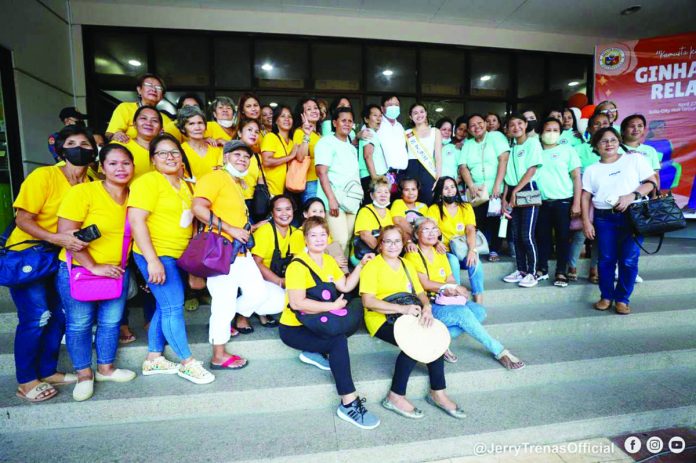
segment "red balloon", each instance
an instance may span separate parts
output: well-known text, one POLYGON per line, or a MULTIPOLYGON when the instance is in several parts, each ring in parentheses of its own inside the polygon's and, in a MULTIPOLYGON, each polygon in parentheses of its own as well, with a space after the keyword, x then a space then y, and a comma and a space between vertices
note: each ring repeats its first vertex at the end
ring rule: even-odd
POLYGON ((581 112, 582 118, 586 118, 589 119, 593 114, 595 110, 596 105, 585 105, 581 110, 581 112))
POLYGON ((587 105, 588 101, 588 100, 587 96, 583 93, 577 93, 573 95, 568 99, 568 106, 571 107, 576 107, 580 109, 587 105))

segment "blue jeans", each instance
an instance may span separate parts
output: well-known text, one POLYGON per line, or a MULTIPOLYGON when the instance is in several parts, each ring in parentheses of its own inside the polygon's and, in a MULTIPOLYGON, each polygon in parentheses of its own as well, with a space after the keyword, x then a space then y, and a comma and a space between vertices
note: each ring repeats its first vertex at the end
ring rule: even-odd
MULTIPOLYGON (((175 258, 167 256, 160 256, 159 258, 165 270, 165 284, 150 284, 149 287, 156 301, 156 308, 149 326, 148 337, 148 352, 163 352, 166 340, 179 358, 184 361, 192 356, 188 342, 184 314, 185 289, 183 276, 183 272, 177 267, 175 258)), ((147 282, 149 277, 146 260, 141 254, 133 253, 135 263, 147 282)))
POLYGON ((484 293, 484 275, 482 263, 480 258, 478 258, 477 263, 473 268, 467 267, 465 260, 460 262, 455 255, 451 253, 447 253, 448 258, 452 272, 457 284, 461 285, 461 280, 460 269, 466 269, 468 273, 469 281, 470 282, 472 295, 479 295, 484 293))
POLYGON ((9 288, 9 292, 17 309, 18 323, 16 329, 14 344, 14 351, 16 378, 18 383, 22 384, 53 375, 56 371, 58 361, 61 339, 65 330, 65 315, 54 285, 54 275, 27 285, 9 288))
POLYGON ((92 364, 92 326, 96 315, 97 326, 95 342, 97 357, 97 363, 103 365, 112 364, 115 360, 118 343, 120 322, 126 302, 128 285, 128 270, 124 273, 122 294, 119 298, 110 300, 89 302, 78 301, 71 297, 68 271, 66 263, 61 262, 56 279, 56 287, 65 308, 66 324, 66 346, 75 370, 90 368, 92 364))
POLYGON ((432 302, 432 312, 434 317, 446 325, 453 340, 465 332, 483 345, 486 349, 497 357, 504 349, 503 345, 489 334, 481 324, 486 317, 486 312, 483 306, 469 300, 465 305, 440 305, 432 302))
POLYGON ((309 199, 317 196, 318 186, 318 180, 314 180, 312 181, 307 181, 305 190, 302 194, 302 204, 298 205, 298 210, 301 210, 304 203, 309 199))
MULTIPOLYGON (((571 231, 571 238, 568 263, 568 267, 577 268, 578 260, 584 246, 586 238, 583 231, 571 231)), ((598 260, 597 253, 598 255, 596 240, 592 240, 592 250, 590 260, 590 267, 596 267, 598 260)))
MULTIPOLYGON (((640 251, 638 244, 634 240, 630 223, 626 213, 615 213, 610 210, 595 210, 594 224, 599 253, 598 267, 599 277, 599 285, 602 299, 628 304, 635 285, 635 280, 638 273, 638 266, 640 251), (618 280, 615 285, 615 270, 618 262, 618 280)), ((637 239, 642 243, 642 237, 637 239)))

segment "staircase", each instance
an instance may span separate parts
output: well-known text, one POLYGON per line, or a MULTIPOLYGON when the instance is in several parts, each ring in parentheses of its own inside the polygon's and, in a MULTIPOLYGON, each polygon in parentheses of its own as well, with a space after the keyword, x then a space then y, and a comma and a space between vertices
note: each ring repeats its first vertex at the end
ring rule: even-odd
MULTIPOLYGON (((657 256, 641 256, 640 274, 646 281, 636 286, 629 317, 592 310, 590 304, 598 299, 598 289, 584 278, 566 288, 555 288, 548 280, 529 290, 500 281, 513 267, 512 262, 485 263, 487 326, 490 333, 529 364, 523 371, 506 372, 485 350, 466 335, 452 342, 460 362, 446 365, 448 392, 470 415, 464 420, 454 420, 422 401, 429 387, 425 367, 415 368, 407 394, 427 415, 417 423, 397 416, 378 405, 388 390, 397 349, 360 332, 349 339, 353 374, 359 394, 368 400, 367 406, 383 420, 375 431, 362 431, 337 418, 335 411, 338 402, 331 374, 298 362, 297 352, 281 344, 275 330, 257 326, 254 335, 233 337, 228 350, 247 357, 251 364, 241 371, 216 372, 216 382, 201 387, 174 376, 139 377, 127 384, 97 383, 93 399, 79 404, 71 399, 72 386, 61 386, 59 396, 43 404, 27 404, 16 397, 12 351, 16 314, 6 289, 0 295, 0 461, 17 462, 50 461, 295 461, 299 462, 364 461, 428 461, 475 454, 475 444, 553 443, 662 428, 696 425, 696 240, 670 239, 657 256)), ((139 341, 120 348, 116 365, 139 371, 147 350, 140 309, 134 309, 130 320, 139 341)), ((211 357, 207 337, 208 308, 186 314, 194 356, 206 361, 211 357)), ((589 263, 584 259, 578 273, 586 277, 589 263)), ((61 365, 69 370, 67 354, 61 356, 61 365)))

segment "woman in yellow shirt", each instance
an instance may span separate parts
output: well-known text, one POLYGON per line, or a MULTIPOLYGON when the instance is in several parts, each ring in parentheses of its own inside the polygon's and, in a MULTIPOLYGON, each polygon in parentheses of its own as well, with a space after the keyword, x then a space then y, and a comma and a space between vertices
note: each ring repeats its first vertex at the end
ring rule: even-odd
POLYGON ((62 250, 59 257, 61 261, 57 275, 56 284, 66 316, 66 347, 79 379, 73 391, 73 398, 77 401, 88 400, 94 393, 94 381, 128 382, 135 378, 136 374, 130 370, 115 368, 114 362, 118 345, 119 328, 128 292, 129 271, 125 267, 130 249, 130 229, 126 225, 126 210, 129 191, 128 184, 132 180, 134 169, 132 155, 125 146, 110 144, 100 150, 100 165, 106 180, 76 185, 67 193, 58 211, 58 232, 64 232, 96 225, 101 236, 89 243, 87 247, 77 252, 62 250), (72 289, 75 273, 86 271, 94 275, 122 280, 121 295, 113 299, 106 299, 89 302, 79 301, 72 296, 72 289), (92 327, 96 318, 97 326, 95 341, 97 357, 97 370, 95 375, 92 370, 92 327))
POLYGON ((210 106, 210 110, 214 120, 207 123, 206 137, 214 141, 216 145, 224 145, 224 143, 233 139, 236 134, 236 129, 234 121, 235 111, 235 104, 231 98, 225 96, 221 96, 214 99, 210 106))
MULTIPOLYGON (((363 404, 364 400, 357 396, 351 373, 347 337, 350 333, 328 337, 320 336, 303 325, 298 319, 295 312, 300 311, 311 314, 326 313, 333 310, 344 310, 348 302, 343 295, 336 297, 337 290, 346 293, 351 291, 357 286, 361 269, 366 262, 373 258, 373 254, 366 255, 349 276, 344 275, 335 260, 325 253, 328 244, 329 230, 326 220, 320 217, 310 217, 305 222, 304 233, 307 251, 298 255, 288 267, 287 282, 288 301, 280 320, 279 334, 282 341, 291 348, 301 350, 300 360, 304 362, 332 372, 341 401, 337 411, 338 417, 363 429, 375 429, 380 423, 379 418, 367 411, 363 404)), ((359 310, 356 306, 351 310, 359 310)))
MULTIPOLYGON (((368 204, 359 210, 355 222, 354 235, 359 238, 372 249, 375 250, 377 246, 377 241, 376 237, 385 226, 393 225, 392 217, 388 208, 390 196, 390 184, 386 177, 382 176, 371 181, 369 189, 372 200, 372 204, 368 204)), ((354 265, 358 260, 355 254, 355 246, 350 259, 354 265)))
POLYGON ((428 205, 417 201, 420 188, 420 184, 418 180, 413 178, 405 177, 398 181, 398 192, 401 198, 394 201, 391 206, 390 210, 394 224, 401 228, 406 238, 406 247, 407 251, 415 250, 412 238, 412 226, 416 219, 427 215, 428 205))
MULTIPOLYGON (((391 344, 397 345, 394 335, 394 318, 402 314, 410 314, 420 317, 421 324, 428 326, 432 325, 433 317, 430 301, 422 287, 412 264, 399 258, 403 248, 404 236, 399 227, 391 225, 384 228, 378 238, 379 255, 366 264, 360 275, 360 292, 365 310, 365 321, 369 334, 391 344), (418 304, 402 305, 386 301, 389 297, 399 293, 409 293, 418 298, 418 304)), ((418 361, 401 352, 397 357, 390 391, 382 403, 384 407, 402 416, 413 419, 421 419, 425 415, 405 398, 409 376, 418 361)), ((444 368, 444 359, 441 357, 427 365, 430 382, 430 393, 426 398, 430 402, 455 418, 464 418, 465 414, 447 395, 444 368)))
POLYGON ((296 158, 297 152, 293 141, 290 134, 293 124, 292 110, 287 106, 283 105, 279 105, 274 109, 273 118, 273 126, 272 133, 268 134, 264 139, 261 148, 262 161, 271 196, 275 196, 283 193, 285 189, 285 182, 287 170, 287 164, 291 161, 296 158))
MULTIPOLYGON (((211 369, 232 369, 244 367, 248 363, 239 356, 231 355, 225 351, 225 345, 230 339, 230 328, 232 320, 237 312, 249 317, 252 313, 263 313, 264 307, 283 307, 283 292, 266 293, 267 286, 251 254, 245 245, 231 264, 229 273, 207 278, 207 285, 212 297, 209 333, 209 341, 213 346, 211 369), (242 293, 241 297, 237 298, 240 288, 242 293)), ((253 153, 252 149, 241 141, 236 140, 225 144, 223 151, 224 168, 214 171, 199 180, 196 185, 192 209, 195 216, 200 221, 207 223, 212 219, 214 224, 221 223, 222 234, 230 240, 236 240, 242 244, 248 244, 250 237, 250 227, 248 219, 248 213, 241 188, 242 179, 247 175, 250 159, 253 153)))
MULTIPOLYGON (((419 280, 431 299, 433 316, 444 323, 447 327, 453 340, 465 332, 482 344, 506 368, 512 370, 519 369, 525 366, 523 362, 509 352, 500 342, 493 338, 489 334, 481 324, 486 317, 486 312, 484 307, 470 300, 469 290, 460 285, 456 284, 446 255, 437 252, 435 247, 438 242, 440 232, 434 220, 430 218, 419 218, 414 225, 414 235, 418 244, 415 252, 409 252, 405 255, 405 259, 414 265, 418 275, 419 280), (459 301, 444 301, 447 297, 451 298, 458 297, 459 301)), ((449 348, 444 357, 447 362, 457 363, 457 357, 449 348)))
MULTIPOLYGON (((88 245, 73 235, 77 228, 63 232, 57 232, 58 209, 71 186, 86 182, 88 166, 96 158, 97 146, 93 138, 86 128, 74 125, 65 127, 56 135, 55 146, 57 155, 64 161, 63 165, 40 167, 32 171, 23 182, 13 206, 16 210, 15 227, 5 244, 18 251, 37 245, 33 243, 20 244, 28 240, 41 240, 74 252, 81 250, 88 245)), ((40 402, 54 397, 57 393, 54 385, 73 383, 77 380, 75 375, 57 371, 60 344, 65 328, 65 316, 54 283, 55 277, 52 275, 28 284, 9 288, 10 295, 17 309, 17 321, 14 349, 15 373, 18 385, 17 396, 31 402, 40 402)))
POLYGON ((461 284, 460 269, 467 269, 473 297, 475 302, 483 303, 484 281, 483 268, 476 249, 476 222, 473 209, 469 203, 465 203, 458 190, 455 180, 451 177, 441 177, 436 184, 434 191, 434 203, 428 208, 428 216, 435 220, 442 234, 442 243, 448 251, 447 255, 457 284, 461 284), (468 252, 466 258, 461 263, 451 250, 450 241, 457 236, 465 236, 468 247, 468 252))
POLYGON ((200 108, 193 106, 187 106, 182 108, 179 112, 177 120, 177 124, 183 135, 187 137, 187 141, 181 145, 190 167, 194 180, 199 179, 210 172, 221 164, 222 158, 222 147, 211 146, 205 139, 206 123, 205 115, 200 108))
MULTIPOLYGON (((261 108, 260 101, 256 95, 252 93, 243 93, 239 99, 236 130, 239 132, 242 121, 247 120, 253 120, 260 124, 261 118, 261 108)), ((254 152, 259 153, 264 134, 259 132, 257 143, 253 148, 254 152)))
POLYGON ((317 126, 321 116, 317 101, 313 98, 304 98, 297 102, 295 109, 293 135, 293 140, 294 144, 297 148, 297 161, 303 161, 305 156, 310 156, 311 162, 307 175, 307 181, 305 190, 302 194, 302 202, 304 203, 309 199, 317 196, 318 181, 314 161, 314 147, 321 137, 318 133, 317 126))
POLYGON ((134 160, 134 179, 138 178, 142 175, 152 170, 149 153, 150 142, 161 133, 163 120, 159 111, 152 106, 141 106, 136 111, 133 117, 133 124, 137 134, 124 143, 118 141, 114 141, 126 147, 133 154, 134 160))
POLYGON ((249 208, 255 191, 256 185, 265 184, 264 174, 261 171, 261 161, 258 152, 258 148, 260 136, 260 130, 258 121, 250 119, 245 119, 240 122, 237 134, 238 139, 243 142, 252 149, 253 153, 250 162, 247 175, 245 176, 241 185, 244 197, 249 208))
MULTIPOLYGON (((306 201, 303 206, 303 216, 305 220, 310 217, 317 217, 326 218, 326 210, 323 201, 317 196, 306 201)), ((333 241, 329 234, 328 240, 327 253, 333 257, 345 274, 349 273, 348 268, 348 260, 339 245, 333 241)), ((292 233, 290 243, 290 251, 294 256, 306 251, 304 235, 304 224, 292 233)))
POLYGON ((182 271, 177 267, 176 262, 186 248, 192 235, 192 216, 191 208, 193 188, 181 177, 184 156, 182 147, 174 137, 164 134, 152 141, 151 157, 155 170, 144 175, 133 182, 128 202, 128 216, 134 240, 133 254, 135 263, 147 282, 151 292, 157 302, 148 330, 148 354, 142 365, 142 375, 175 374, 196 384, 206 384, 214 381, 214 376, 202 367, 201 363, 192 356, 189 346, 184 318, 185 278, 182 271), (177 364, 168 360, 163 356, 165 340, 182 362, 177 364))

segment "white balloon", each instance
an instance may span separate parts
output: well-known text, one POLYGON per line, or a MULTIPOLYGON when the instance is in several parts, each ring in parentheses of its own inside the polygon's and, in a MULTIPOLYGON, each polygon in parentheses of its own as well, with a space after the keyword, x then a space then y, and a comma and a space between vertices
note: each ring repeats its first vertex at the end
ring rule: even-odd
MULTIPOLYGON (((584 134, 587 128, 588 124, 588 119, 586 118, 581 118, 583 119, 578 119, 578 129, 581 134, 584 134)), ((574 109, 578 109, 576 108, 571 108, 574 109)))

